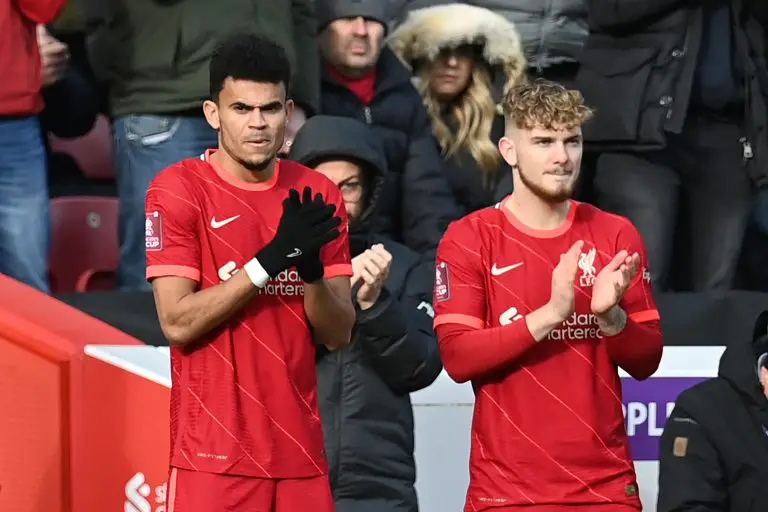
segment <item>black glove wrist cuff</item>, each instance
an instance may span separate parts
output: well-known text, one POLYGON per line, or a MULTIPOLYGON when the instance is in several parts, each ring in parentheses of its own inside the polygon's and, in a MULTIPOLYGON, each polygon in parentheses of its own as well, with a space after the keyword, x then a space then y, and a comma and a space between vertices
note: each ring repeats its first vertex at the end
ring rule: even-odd
POLYGON ((284 263, 286 258, 274 247, 270 244, 268 244, 257 253, 256 258, 260 263, 263 268, 271 278, 274 278, 285 269, 284 263))
POLYGON ((318 281, 324 277, 324 267, 322 263, 319 259, 313 259, 306 262, 302 262, 297 268, 299 275, 304 282, 311 283, 318 281))

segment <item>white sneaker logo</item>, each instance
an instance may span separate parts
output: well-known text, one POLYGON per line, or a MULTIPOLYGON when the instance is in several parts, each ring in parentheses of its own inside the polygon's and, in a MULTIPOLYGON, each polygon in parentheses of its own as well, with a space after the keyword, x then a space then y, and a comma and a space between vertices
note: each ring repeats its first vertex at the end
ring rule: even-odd
POLYGON ((240 217, 240 215, 238 215, 219 221, 217 221, 215 217, 212 218, 210 224, 213 229, 218 229, 230 223, 240 217))
POLYGON ((509 271, 519 267, 523 265, 523 261, 515 264, 503 267, 499 267, 494 263, 491 269, 491 274, 494 276, 499 276, 509 271))
POLYGON ((294 258, 302 255, 302 251, 298 248, 295 248, 293 252, 286 255, 287 258, 294 258))

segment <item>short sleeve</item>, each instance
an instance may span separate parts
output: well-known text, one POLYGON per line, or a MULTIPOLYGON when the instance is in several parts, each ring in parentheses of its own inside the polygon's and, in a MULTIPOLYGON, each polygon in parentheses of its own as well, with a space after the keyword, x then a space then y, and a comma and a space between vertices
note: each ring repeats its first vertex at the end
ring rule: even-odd
POLYGON ((486 309, 486 288, 482 270, 483 266, 479 240, 471 224, 466 218, 450 225, 440 242, 436 258, 434 292, 434 307, 435 313, 434 326, 451 323, 460 324, 479 329, 485 327, 486 309))
POLYGON ((639 323, 659 320, 659 313, 654 298, 651 284, 652 280, 648 262, 647 252, 641 235, 630 221, 626 220, 625 224, 619 232, 616 251, 626 250, 631 254, 638 253, 640 257, 640 270, 627 291, 621 304, 631 319, 639 323))
POLYGON ((201 279, 200 242, 199 228, 200 208, 184 184, 174 177, 171 168, 158 175, 153 181, 147 191, 145 207, 145 240, 147 260, 146 278, 150 280, 155 278, 172 276, 188 278, 199 283, 201 279))
POLYGON ((349 244, 349 238, 348 219, 345 207, 340 193, 336 187, 332 185, 326 193, 326 202, 336 204, 336 215, 341 218, 341 223, 339 227, 340 236, 327 244, 322 248, 320 256, 324 267, 324 277, 328 279, 339 276, 352 276, 352 269, 349 244))

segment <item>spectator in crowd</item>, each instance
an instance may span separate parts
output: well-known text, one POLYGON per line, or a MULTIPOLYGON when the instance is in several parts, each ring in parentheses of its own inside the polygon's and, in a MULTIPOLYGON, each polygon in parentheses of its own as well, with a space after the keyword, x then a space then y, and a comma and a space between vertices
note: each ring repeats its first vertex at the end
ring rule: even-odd
POLYGON ((0 272, 45 292, 49 291, 47 272, 47 255, 50 224, 48 200, 46 153, 39 116, 43 108, 41 89, 43 85, 41 56, 37 42, 36 25, 51 22, 63 7, 66 0, 14 0, 0 2, 0 80, 0 150, 2 154, 0 161, 0 272))
MULTIPOLYGON (((37 25, 37 39, 42 62, 42 72, 44 108, 41 114, 41 123, 45 144, 48 132, 63 139, 80 137, 86 134, 92 129, 99 111, 99 100, 96 92, 80 71, 71 65, 69 46, 52 35, 45 25, 37 25)), ((83 175, 71 158, 48 151, 48 181, 52 196, 68 186, 66 182, 83 175)))
POLYGON ((85 0, 83 11, 90 31, 89 42, 91 61, 97 78, 107 87, 114 124, 114 137, 120 211, 120 258, 117 278, 122 289, 145 289, 144 198, 149 183, 160 170, 180 160, 202 154, 205 150, 216 146, 217 134, 204 119, 201 106, 208 94, 207 69, 212 50, 221 36, 246 29, 269 36, 286 49, 297 73, 292 96, 297 102, 296 116, 305 116, 316 111, 319 101, 319 59, 315 40, 316 28, 313 0, 276 1, 272 0, 189 0, 182 2, 158 2, 151 0, 85 0))
POLYGON ((768 453, 765 449, 768 430, 768 312, 762 312, 756 323, 752 340, 735 339, 728 345, 720 360, 718 375, 683 392, 678 398, 661 438, 657 512, 763 512, 768 502, 768 453))
POLYGON ((390 47, 417 74, 419 91, 423 98, 432 122, 433 132, 442 149, 445 173, 457 202, 468 213, 497 202, 512 192, 512 172, 502 158, 497 145, 504 132, 504 122, 492 85, 494 76, 503 76, 504 92, 524 78, 526 62, 516 27, 500 16, 484 8, 455 3, 411 11, 406 20, 390 37, 390 47))
POLYGON ((355 118, 372 126, 375 133, 382 139, 387 157, 387 176, 380 200, 381 208, 372 224, 374 230, 388 235, 429 258, 433 258, 440 238, 449 223, 460 214, 443 171, 437 142, 432 134, 431 123, 418 93, 411 82, 411 74, 390 49, 383 46, 387 20, 387 3, 380 0, 316 0, 321 55, 324 59, 321 94, 322 114, 355 118))
POLYGON ((291 151, 292 158, 321 172, 339 186, 350 221, 349 233, 354 276, 352 293, 357 315, 351 344, 346 348, 330 352, 320 347, 317 361, 319 403, 323 425, 332 486, 337 512, 361 512, 418 511, 414 486, 415 477, 413 417, 409 393, 430 385, 442 370, 435 334, 432 329, 431 285, 433 277, 432 265, 421 261, 420 255, 403 245, 370 231, 386 171, 386 157, 374 134, 361 122, 347 118, 319 116, 310 119, 298 133, 291 151))
POLYGON ((598 113, 596 121, 585 127, 585 139, 602 151, 597 161, 594 188, 598 206, 629 217, 642 233, 647 245, 656 287, 662 290, 681 285, 670 280, 674 260, 691 275, 682 275, 684 287, 698 291, 730 288, 733 284, 746 224, 752 208, 754 185, 768 184, 768 135, 766 131, 766 85, 765 14, 754 10, 765 2, 754 0, 682 2, 675 0, 636 1, 588 0, 591 33, 584 49, 577 85, 598 113), (678 224, 687 228, 686 253, 678 253, 678 224))
MULTIPOLYGON (((517 27, 521 35, 525 52, 528 57, 528 70, 532 78, 544 78, 572 87, 578 70, 581 52, 588 35, 587 12, 587 0, 555 0, 544 2, 537 0, 471 0, 464 3, 486 8, 503 16, 517 27)), ((401 23, 409 11, 433 5, 451 3, 452 0, 390 0, 394 23, 401 23)))

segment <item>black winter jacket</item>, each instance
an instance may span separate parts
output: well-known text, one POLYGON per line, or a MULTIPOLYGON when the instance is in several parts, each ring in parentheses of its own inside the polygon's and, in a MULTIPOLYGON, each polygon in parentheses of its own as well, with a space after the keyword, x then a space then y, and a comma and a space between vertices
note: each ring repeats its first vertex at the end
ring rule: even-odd
MULTIPOLYGON (((459 205, 464 213, 469 213, 493 205, 513 192, 512 175, 512 170, 503 160, 496 173, 495 179, 490 187, 484 187, 482 180, 482 171, 477 162, 467 150, 463 148, 444 160, 445 173, 452 191, 459 205)), ((491 136, 492 142, 497 143, 504 134, 504 119, 500 115, 495 118, 491 136)), ((445 121, 451 126, 450 118, 445 121)))
MULTIPOLYGON (((597 117, 584 126, 585 140, 592 149, 637 151, 663 148, 666 143, 666 132, 681 133, 689 106, 703 27, 702 0, 587 0, 590 34, 583 50, 576 86, 583 93, 588 104, 596 109, 597 117)), ((735 25, 734 35, 738 66, 744 76, 745 115, 747 120, 745 145, 752 145, 754 157, 748 170, 757 185, 768 184, 768 72, 766 68, 766 29, 768 18, 765 0, 729 0, 735 25)))
POLYGON ((765 334, 768 317, 764 312, 756 325, 756 341, 737 339, 727 347, 721 359, 717 378, 710 379, 685 391, 679 396, 661 437, 658 512, 765 512, 768 507, 768 401, 759 384, 757 370, 758 355, 768 350, 768 338, 765 334))
POLYGON ((332 353, 320 347, 317 362, 319 405, 322 418, 333 493, 337 512, 417 512, 418 504, 414 487, 415 477, 413 415, 409 394, 430 385, 442 370, 436 337, 432 328, 433 312, 431 302, 434 267, 409 248, 390 239, 370 232, 370 223, 380 195, 386 161, 377 140, 368 128, 358 121, 338 117, 318 116, 310 119, 297 134, 291 149, 291 159, 312 167, 325 160, 349 159, 362 164, 367 175, 365 181, 374 189, 368 196, 368 206, 361 219, 350 224, 350 249, 353 257, 381 242, 393 257, 390 273, 378 302, 365 312, 357 308, 357 318, 350 346, 332 353))
POLYGON ((372 229, 406 245, 429 259, 433 259, 439 242, 449 223, 459 217, 460 213, 443 172, 438 144, 432 133, 431 124, 421 98, 412 83, 409 71, 389 49, 384 48, 378 62, 374 97, 367 107, 345 86, 337 82, 326 73, 322 81, 321 114, 353 118, 370 125, 383 144, 387 162, 387 168, 378 211, 372 223, 372 229))

